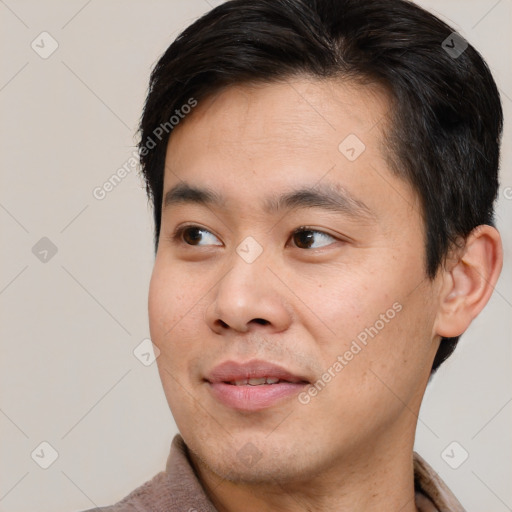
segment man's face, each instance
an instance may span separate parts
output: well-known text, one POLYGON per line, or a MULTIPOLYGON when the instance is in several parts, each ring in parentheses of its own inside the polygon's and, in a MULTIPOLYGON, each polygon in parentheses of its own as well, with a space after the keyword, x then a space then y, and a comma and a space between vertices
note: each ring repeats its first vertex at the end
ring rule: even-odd
POLYGON ((174 131, 168 145, 163 195, 178 185, 207 189, 223 198, 219 204, 191 200, 199 196, 174 194, 163 211, 158 251, 150 286, 149 307, 151 338, 161 352, 157 362, 166 397, 182 436, 190 449, 216 473, 240 481, 298 480, 341 463, 355 465, 369 454, 393 455, 397 445, 412 445, 417 413, 439 341, 434 331, 439 283, 425 278, 424 233, 418 198, 409 185, 392 174, 385 157, 386 146, 382 131, 386 129, 389 101, 383 93, 353 84, 296 79, 288 83, 231 87, 202 102, 174 131), (291 375, 282 382, 253 386, 226 382, 273 372, 264 362, 279 366, 291 375), (342 196, 329 209, 310 194, 292 194, 303 188, 324 196, 328 187, 342 196), (243 366, 235 371, 215 372, 216 366, 227 361, 241 364, 258 361, 250 372, 243 366), (177 228, 187 226, 180 236, 172 237, 177 228), (294 196, 279 202, 280 195, 294 196))

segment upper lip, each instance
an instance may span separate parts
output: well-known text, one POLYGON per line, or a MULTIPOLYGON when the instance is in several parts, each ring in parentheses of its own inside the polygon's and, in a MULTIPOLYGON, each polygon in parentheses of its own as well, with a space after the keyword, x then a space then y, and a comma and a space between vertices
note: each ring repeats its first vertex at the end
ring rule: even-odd
POLYGON ((308 382, 305 377, 295 374, 278 365, 262 360, 252 360, 244 363, 240 363, 233 361, 226 361, 214 367, 212 371, 206 376, 206 380, 211 383, 222 382, 230 382, 248 379, 270 377, 294 383, 297 382, 308 382))

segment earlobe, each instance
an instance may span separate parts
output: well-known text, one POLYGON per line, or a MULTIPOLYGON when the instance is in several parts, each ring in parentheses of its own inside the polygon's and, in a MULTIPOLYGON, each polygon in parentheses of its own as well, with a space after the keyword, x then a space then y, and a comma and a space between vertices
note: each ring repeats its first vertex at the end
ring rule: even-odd
POLYGON ((482 310, 490 298, 500 274, 503 262, 503 256, 501 238, 498 231, 494 227, 487 225, 479 225, 469 235, 463 248, 455 252, 450 264, 443 270, 443 281, 439 297, 439 309, 436 319, 434 333, 443 337, 454 337, 459 336, 467 329, 471 322, 482 310))

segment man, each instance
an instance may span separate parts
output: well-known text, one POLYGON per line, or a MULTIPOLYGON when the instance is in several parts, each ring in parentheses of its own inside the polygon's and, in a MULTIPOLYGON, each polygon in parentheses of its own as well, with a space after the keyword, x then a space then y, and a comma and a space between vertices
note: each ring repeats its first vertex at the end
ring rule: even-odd
POLYGON ((462 506, 429 465, 413 449, 418 412, 430 376, 452 352, 460 336, 487 303, 503 264, 500 236, 493 226, 493 203, 496 197, 502 114, 497 88, 481 56, 448 26, 416 5, 400 0, 230 0, 191 24, 172 44, 154 68, 141 125, 140 153, 143 172, 154 208, 156 259, 148 297, 151 339, 159 351, 158 366, 167 400, 180 432, 173 441, 166 469, 114 506, 102 510, 230 511, 462 511, 462 506))

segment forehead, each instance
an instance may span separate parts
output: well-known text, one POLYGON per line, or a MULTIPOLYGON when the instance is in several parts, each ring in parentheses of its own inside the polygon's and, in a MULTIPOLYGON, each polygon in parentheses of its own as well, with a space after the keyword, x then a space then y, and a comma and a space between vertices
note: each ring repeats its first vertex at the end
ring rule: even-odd
POLYGON ((242 201, 267 197, 270 191, 289 190, 299 185, 312 187, 325 180, 338 185, 356 197, 369 198, 368 204, 373 202, 376 210, 385 205, 396 206, 396 194, 410 204, 415 201, 413 192, 407 184, 393 176, 388 167, 385 133, 389 125, 389 114, 392 104, 386 91, 376 86, 363 86, 357 83, 331 79, 323 81, 296 77, 285 82, 230 86, 206 98, 174 130, 167 147, 164 193, 183 180, 195 184, 201 184, 213 190, 222 190, 227 198, 240 197, 242 201), (388 192, 383 194, 390 183, 398 180, 388 192))
MULTIPOLYGON (((391 106, 389 97, 384 89, 375 85, 363 86, 357 83, 339 79, 320 80, 308 78, 295 78, 282 82, 255 84, 243 84, 230 86, 202 100, 190 115, 176 127, 170 139, 169 146, 175 146, 192 131, 204 137, 201 141, 203 147, 207 150, 236 148, 255 152, 286 151, 295 148, 316 146, 320 149, 338 151, 338 144, 346 135, 355 134, 367 144, 375 144, 382 134, 378 126, 383 127, 391 106)), ((174 158, 179 158, 181 154, 174 154, 174 158)))

